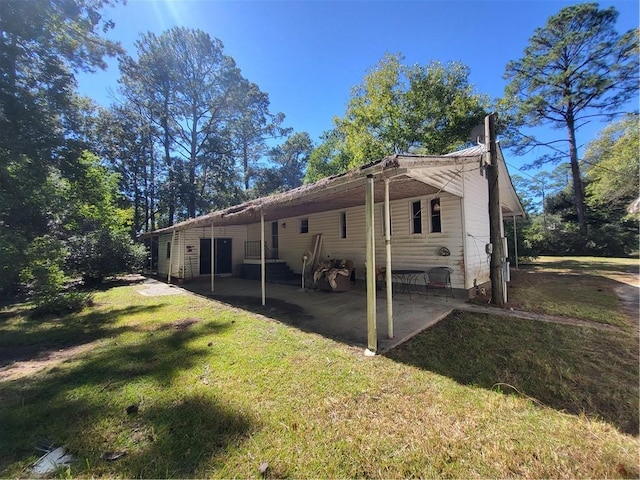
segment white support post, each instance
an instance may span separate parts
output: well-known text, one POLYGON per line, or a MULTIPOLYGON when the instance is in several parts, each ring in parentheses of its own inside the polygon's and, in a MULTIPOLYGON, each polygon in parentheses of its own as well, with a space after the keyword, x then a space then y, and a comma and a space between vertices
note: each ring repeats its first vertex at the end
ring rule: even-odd
POLYGON ((214 227, 214 223, 212 218, 211 227, 211 262, 210 260, 211 267, 211 292, 214 292, 215 282, 214 284, 215 272, 215 246, 214 227))
POLYGON ((515 269, 517 270, 519 269, 518 258, 518 249, 517 226, 516 217, 514 214, 513 219, 514 241, 514 249, 515 269))
POLYGON ((175 241, 176 231, 174 227, 173 231, 170 249, 168 267, 168 272, 167 283, 170 284, 171 282, 172 265, 174 258, 174 251, 175 241))
POLYGON ((375 354, 377 351, 377 335, 376 312, 376 283, 375 260, 375 243, 374 220, 374 179, 373 175, 368 175, 367 179, 365 195, 365 211, 366 221, 365 225, 366 233, 366 274, 367 296, 367 316, 368 348, 366 354, 375 354))
POLYGON ((389 192, 390 180, 386 177, 385 182, 384 213, 385 231, 386 266, 385 271, 386 294, 387 314, 388 339, 394 338, 393 304, 392 297, 392 272, 391 249, 391 229, 389 192))
POLYGON ((262 305, 264 306, 266 303, 266 271, 265 248, 265 234, 264 215, 264 211, 265 210, 261 209, 261 265, 261 289, 262 305))

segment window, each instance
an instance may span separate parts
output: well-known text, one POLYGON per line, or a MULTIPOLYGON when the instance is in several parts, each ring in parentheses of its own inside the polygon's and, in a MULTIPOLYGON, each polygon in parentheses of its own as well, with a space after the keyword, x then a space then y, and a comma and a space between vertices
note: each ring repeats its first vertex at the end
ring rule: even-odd
POLYGON ((441 213, 440 198, 435 198, 430 201, 431 211, 431 233, 441 233, 441 213))
POLYGON ((412 202, 411 206, 412 218, 412 234, 422 234, 422 215, 421 200, 412 202))
POLYGON ((300 219, 300 233, 308 233, 309 229, 309 227, 308 218, 302 218, 304 219, 300 219))
POLYGON ((169 259, 171 255, 171 241, 167 242, 166 253, 166 258, 169 259))
POLYGON ((346 212, 341 212, 340 215, 340 223, 339 227, 340 231, 340 238, 347 238, 347 219, 346 212))

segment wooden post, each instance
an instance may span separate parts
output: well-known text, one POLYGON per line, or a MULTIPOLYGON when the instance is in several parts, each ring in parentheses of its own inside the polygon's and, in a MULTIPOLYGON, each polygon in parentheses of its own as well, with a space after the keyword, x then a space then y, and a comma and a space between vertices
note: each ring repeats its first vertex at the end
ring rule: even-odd
POLYGON ((499 306, 503 306, 505 302, 504 297, 505 290, 504 281, 504 257, 503 244, 501 232, 501 224, 502 220, 499 187, 498 176, 498 161, 496 140, 495 123, 498 115, 494 113, 485 117, 485 136, 490 159, 490 164, 487 170, 487 174, 489 193, 489 210, 490 242, 492 245, 492 251, 490 261, 490 275, 492 294, 491 303, 499 306))
POLYGON ((365 192, 365 212, 366 220, 365 224, 366 238, 366 274, 367 296, 367 320, 368 342, 368 350, 367 354, 375 354, 377 350, 376 300, 376 283, 375 260, 375 243, 374 220, 374 179, 373 175, 367 175, 367 180, 365 192))
POLYGON ((261 249, 261 297, 263 307, 266 303, 266 271, 265 248, 265 234, 264 215, 264 211, 261 207, 261 243, 260 241, 261 249))
POLYGON ((215 244, 215 237, 213 231, 213 217, 211 220, 211 289, 212 293, 215 289, 214 279, 216 275, 216 258, 215 253, 216 255, 215 244))
POLYGON ((391 249, 391 232, 390 209, 389 188, 390 180, 385 178, 384 216, 385 232, 385 245, 386 255, 385 274, 386 292, 387 318, 388 338, 390 339, 394 338, 393 304, 392 297, 392 272, 391 249))

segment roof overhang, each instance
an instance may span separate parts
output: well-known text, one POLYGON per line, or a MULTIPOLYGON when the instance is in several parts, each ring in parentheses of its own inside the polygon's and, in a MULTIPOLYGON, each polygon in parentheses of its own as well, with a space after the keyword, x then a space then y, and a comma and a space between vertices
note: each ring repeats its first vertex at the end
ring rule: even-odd
MULTIPOLYGON (((305 185, 289 191, 253 200, 178 223, 172 226, 142 235, 146 237, 176 230, 210 225, 221 226, 250 224, 259 222, 263 213, 265 221, 270 221, 363 205, 365 201, 365 184, 368 176, 374 176, 374 202, 382 202, 384 198, 384 180, 388 178, 390 185, 390 200, 432 195, 443 191, 460 197, 464 194, 458 183, 453 181, 468 166, 482 161, 483 153, 475 150, 471 152, 464 151, 444 156, 404 155, 395 155, 350 171, 344 174, 328 177, 310 185, 305 185)), ((518 207, 513 204, 513 199, 508 194, 503 208, 518 207)), ((510 180, 507 178, 507 185, 513 190, 510 180)), ((500 170, 500 177, 504 176, 500 170)))

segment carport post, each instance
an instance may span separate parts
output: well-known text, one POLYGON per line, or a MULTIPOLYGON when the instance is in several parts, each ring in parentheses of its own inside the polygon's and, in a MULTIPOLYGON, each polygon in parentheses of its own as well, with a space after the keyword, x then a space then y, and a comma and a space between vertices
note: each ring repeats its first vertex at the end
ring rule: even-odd
POLYGON ((376 311, 376 283, 375 260, 374 208, 374 176, 370 174, 367 177, 365 197, 365 212, 366 220, 365 224, 366 238, 366 274, 367 296, 368 353, 376 354, 377 348, 376 311))
POLYGON ((385 178, 384 203, 385 240, 386 258, 386 268, 385 273, 386 293, 387 315, 388 338, 392 339, 394 336, 393 307, 392 298, 392 284, 391 239, 390 205, 389 196, 389 186, 390 182, 389 178, 385 178))
POLYGON ((518 260, 518 249, 517 240, 518 242, 517 233, 517 226, 516 217, 514 213, 513 217, 513 221, 514 241, 514 249, 515 269, 517 270, 519 269, 518 260))
POLYGON ((266 276, 265 253, 265 236, 264 215, 264 211, 261 207, 261 271, 261 291, 262 305, 264 306, 266 303, 266 276))
POLYGON ((211 290, 213 293, 215 285, 213 280, 216 275, 216 264, 215 249, 214 245, 215 243, 215 239, 213 233, 213 217, 211 220, 211 290))
POLYGON ((174 250, 175 242, 176 230, 174 227, 173 231, 170 249, 169 253, 168 274, 167 283, 170 284, 171 282, 172 265, 174 257, 173 248, 174 250))

